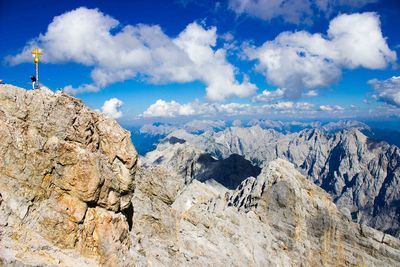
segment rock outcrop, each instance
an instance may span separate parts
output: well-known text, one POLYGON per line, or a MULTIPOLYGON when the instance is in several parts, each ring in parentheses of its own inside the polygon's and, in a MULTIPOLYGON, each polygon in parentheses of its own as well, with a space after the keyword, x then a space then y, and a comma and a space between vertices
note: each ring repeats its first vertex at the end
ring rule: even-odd
MULTIPOLYGON (((137 155, 130 139, 130 134, 114 121, 97 112, 91 111, 80 101, 60 92, 54 93, 47 89, 28 91, 8 85, 0 85, 0 192, 1 196, 0 211, 0 256, 6 263, 20 261, 37 265, 57 265, 61 257, 56 257, 54 252, 63 249, 71 249, 108 266, 122 265, 127 256, 130 243, 128 217, 123 214, 131 208, 131 199, 133 194, 137 155), (30 254, 24 254, 27 249, 30 254)), ((65 254, 65 261, 76 260, 76 256, 58 252, 65 254)))
POLYGON ((232 154, 238 154, 243 156, 254 164, 263 167, 273 160, 280 158, 286 159, 311 180, 329 193, 340 208, 350 214, 355 222, 360 222, 399 237, 400 233, 400 212, 398 204, 400 200, 400 148, 370 139, 357 129, 352 129, 330 134, 317 129, 304 130, 300 132, 284 135, 255 126, 250 128, 241 128, 233 127, 217 133, 208 132, 201 135, 193 135, 180 130, 170 134, 169 138, 173 137, 185 140, 189 144, 204 152, 219 159, 227 158, 232 154))
POLYGON ((339 211, 326 192, 309 181, 295 169, 293 165, 284 160, 276 160, 267 165, 257 178, 251 177, 247 179, 234 191, 227 191, 195 180, 185 186, 182 177, 161 167, 153 167, 140 169, 133 201, 135 209, 132 235, 133 245, 132 251, 135 255, 135 265, 144 266, 310 266, 399 266, 400 258, 400 240, 363 225, 354 223, 339 211))

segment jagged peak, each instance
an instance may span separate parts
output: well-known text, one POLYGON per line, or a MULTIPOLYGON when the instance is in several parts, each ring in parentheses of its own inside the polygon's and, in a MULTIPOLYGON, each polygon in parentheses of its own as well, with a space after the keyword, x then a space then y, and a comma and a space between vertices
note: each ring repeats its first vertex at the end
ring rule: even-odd
POLYGON ((282 182, 288 184, 294 194, 300 199, 306 201, 316 201, 316 197, 325 201, 330 205, 334 205, 329 194, 308 180, 297 170, 293 164, 283 159, 277 159, 270 162, 267 166, 263 168, 260 174, 256 179, 250 178, 242 182, 242 183, 233 194, 231 198, 230 205, 236 206, 240 209, 243 208, 247 210, 252 207, 257 206, 259 201, 266 190, 267 190, 277 183, 282 182), (303 198, 312 195, 312 198, 304 200, 303 198), (309 192, 303 196, 301 190, 309 192))
MULTIPOLYGON (((105 264, 118 265, 122 262, 117 255, 124 253, 129 249, 130 240, 127 235, 130 219, 126 212, 131 206, 130 202, 134 189, 134 180, 136 168, 137 154, 130 138, 130 133, 119 126, 116 121, 98 112, 90 110, 83 102, 62 92, 53 92, 46 88, 27 90, 9 85, 0 85, 0 136, 2 140, 0 147, 2 158, 0 162, 0 190, 3 199, 0 208, 1 216, 9 218, 8 223, 1 231, 6 235, 15 230, 20 231, 27 236, 40 236, 52 245, 61 248, 75 249, 84 255, 96 258, 105 264), (119 243, 113 243, 116 236, 120 238, 119 243)), ((39 259, 48 252, 39 248, 31 253, 39 259)), ((39 247, 45 243, 42 239, 32 240, 27 237, 26 244, 37 243, 39 247)), ((36 265, 55 264, 39 261, 36 265)))

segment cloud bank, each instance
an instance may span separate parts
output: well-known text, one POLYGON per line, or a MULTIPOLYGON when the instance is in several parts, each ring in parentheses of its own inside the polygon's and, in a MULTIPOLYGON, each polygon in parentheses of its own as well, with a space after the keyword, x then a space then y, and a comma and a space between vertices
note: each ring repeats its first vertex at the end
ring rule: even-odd
MULTIPOLYGON (((227 116, 253 115, 278 114, 295 114, 298 112, 305 112, 311 114, 316 112, 317 110, 314 105, 306 102, 300 102, 284 101, 261 105, 254 105, 239 103, 229 103, 225 104, 217 103, 204 103, 197 100, 189 103, 182 104, 175 101, 166 101, 159 99, 145 110, 141 115, 143 117, 160 117, 166 118, 185 117, 194 116, 213 117, 222 115, 227 116)), ((334 112, 338 110, 330 110, 334 112)))
POLYGON ((328 86, 340 78, 342 69, 352 69, 360 67, 371 69, 382 69, 395 62, 397 58, 396 53, 389 48, 381 32, 379 16, 375 13, 357 13, 349 15, 345 14, 338 16, 331 21, 326 36, 319 33, 312 34, 306 31, 290 32, 284 32, 278 35, 274 40, 265 42, 261 47, 245 46, 245 53, 248 58, 257 62, 257 70, 263 73, 269 82, 280 87, 284 91, 285 97, 298 98, 305 94, 309 94, 314 89, 328 86))
POLYGON ((226 50, 222 48, 216 49, 217 34, 215 27, 205 28, 195 22, 188 25, 175 39, 166 35, 159 26, 142 24, 122 26, 116 19, 102 13, 98 10, 81 7, 56 17, 48 26, 47 32, 28 42, 20 54, 8 57, 8 61, 12 64, 18 64, 31 61, 31 49, 36 46, 44 50, 43 62, 58 63, 73 62, 92 67, 91 77, 93 81, 91 84, 85 84, 77 88, 66 86, 65 91, 72 94, 97 91, 113 83, 130 79, 138 78, 153 84, 161 84, 173 82, 183 83, 199 80, 206 85, 207 98, 219 101, 231 96, 247 97, 256 90, 256 86, 248 81, 245 76, 240 83, 235 76, 236 68, 226 60, 226 50))

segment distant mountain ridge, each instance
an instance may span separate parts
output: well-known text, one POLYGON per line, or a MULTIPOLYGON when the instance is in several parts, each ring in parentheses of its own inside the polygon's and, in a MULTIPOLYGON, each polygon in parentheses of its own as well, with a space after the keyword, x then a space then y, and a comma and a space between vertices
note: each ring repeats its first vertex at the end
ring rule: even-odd
POLYGON ((371 127, 368 124, 354 120, 341 120, 333 122, 324 122, 314 121, 308 122, 292 121, 266 120, 254 119, 247 122, 239 120, 230 121, 216 120, 194 120, 183 124, 177 123, 166 123, 156 122, 152 124, 144 124, 143 126, 135 128, 129 127, 132 134, 132 140, 136 145, 139 154, 144 155, 149 151, 154 150, 159 141, 166 137, 168 134, 181 129, 189 133, 199 135, 208 131, 215 132, 222 131, 230 127, 236 127, 249 128, 254 126, 258 126, 263 129, 271 129, 284 134, 299 132, 305 129, 318 129, 327 133, 334 133, 343 130, 356 128, 363 132, 365 135, 378 141, 384 141, 395 145, 400 146, 400 131, 371 127))

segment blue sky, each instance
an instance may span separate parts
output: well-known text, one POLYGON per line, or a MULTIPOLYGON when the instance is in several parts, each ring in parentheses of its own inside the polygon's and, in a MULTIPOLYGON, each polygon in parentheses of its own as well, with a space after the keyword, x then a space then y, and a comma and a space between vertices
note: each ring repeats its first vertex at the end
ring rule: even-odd
POLYGON ((63 89, 81 99, 91 107, 101 110, 125 123, 164 118, 175 120, 197 117, 216 118, 254 117, 287 119, 350 118, 400 118, 400 81, 398 68, 400 48, 400 3, 395 0, 334 0, 306 1, 294 0, 282 1, 281 5, 273 6, 269 0, 253 1, 193 1, 189 0, 163 1, 38 1, 2 0, 0 4, 1 63, 0 80, 30 89, 29 77, 34 73, 34 65, 29 54, 31 47, 38 46, 44 50, 43 62, 40 66, 40 83, 54 90, 63 89))

